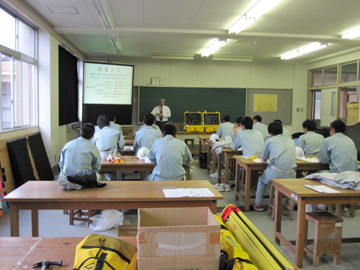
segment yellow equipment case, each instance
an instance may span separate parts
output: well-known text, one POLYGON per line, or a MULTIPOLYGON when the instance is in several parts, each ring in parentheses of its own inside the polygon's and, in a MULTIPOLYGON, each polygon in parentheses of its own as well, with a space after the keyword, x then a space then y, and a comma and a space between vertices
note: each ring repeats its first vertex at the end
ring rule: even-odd
POLYGON ((203 114, 203 125, 204 123, 205 132, 216 132, 220 124, 220 113, 218 112, 210 112, 204 111, 203 114))
POLYGON ((184 114, 184 121, 185 131, 188 132, 203 132, 204 130, 203 121, 203 117, 201 112, 192 112, 186 111, 184 114))

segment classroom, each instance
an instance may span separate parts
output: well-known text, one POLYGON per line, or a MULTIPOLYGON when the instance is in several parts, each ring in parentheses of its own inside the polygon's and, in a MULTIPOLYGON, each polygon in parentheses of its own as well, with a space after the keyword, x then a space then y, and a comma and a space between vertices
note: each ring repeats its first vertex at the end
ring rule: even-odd
MULTIPOLYGON (((86 122, 96 123, 96 116, 112 109, 105 104, 95 106, 86 104, 84 90, 86 64, 97 64, 105 66, 130 67, 130 98, 126 105, 117 108, 117 122, 129 138, 133 138, 142 124, 142 116, 156 106, 160 98, 164 98, 174 114, 168 119, 178 128, 178 139, 195 144, 191 150, 196 165, 191 180, 208 180, 213 186, 218 181, 209 176, 209 172, 199 167, 199 154, 201 150, 197 133, 185 133, 184 112, 219 112, 221 122, 223 115, 230 115, 232 124, 238 116, 254 116, 260 113, 266 126, 275 119, 282 119, 283 125, 291 134, 304 132, 302 125, 305 119, 314 119, 319 128, 329 128, 330 123, 339 118, 350 127, 359 154, 360 140, 356 135, 359 129, 360 49, 360 35, 347 38, 348 31, 360 28, 358 20, 359 1, 349 0, 340 1, 336 0, 276 0, 276 5, 266 13, 257 17, 251 13, 253 4, 262 1, 206 0, 197 1, 151 0, 30 0, 26 1, 10 0, 0 0, 0 16, 3 23, 0 32, 0 71, 2 76, 0 121, 0 168, 11 169, 6 147, 7 142, 40 132, 50 169, 57 175, 61 151, 66 143, 78 137, 80 124, 86 122), (62 60, 63 55, 74 59, 73 71, 76 92, 68 93, 62 60), (265 98, 276 98, 277 106, 258 111, 261 103, 270 104, 265 98), (242 29, 231 29, 240 18, 253 23, 242 29), (204 50, 219 41, 217 50, 211 49, 207 57, 204 50), (21 80, 14 81, 15 74, 21 74, 21 80)), ((340 265, 333 264, 331 256, 320 259, 319 269, 347 269, 359 263, 352 250, 360 247, 357 243, 342 244, 340 265)), ((266 237, 274 241, 274 221, 266 213, 244 212, 266 237)), ((312 257, 295 256, 282 241, 281 245, 273 244, 284 253, 292 264, 307 269, 312 269, 312 257)), ((231 196, 226 192, 220 193, 225 199, 217 201, 217 211, 231 203, 247 210, 247 204, 234 199, 235 190, 231 190, 231 196)), ((344 217, 343 237, 357 237, 353 233, 359 220, 359 209, 353 218, 344 217)), ((14 180, 3 172, 8 181, 4 191, 16 189, 14 180)), ((224 165, 228 155, 239 154, 223 152, 224 165)), ((4 230, 9 221, 2 224, 0 215, 0 229, 4 230)), ((68 218, 63 214, 64 224, 68 227, 68 218)), ((1 232, 1 237, 10 236, 10 232, 1 232)), ((297 233, 294 228, 291 233, 294 239, 297 233)), ((240 161, 235 166, 246 166, 240 161)), ((78 234, 84 237, 85 229, 78 234)), ((68 236, 75 236, 77 229, 68 236)), ((29 227, 27 236, 32 236, 29 227)), ((294 217, 293 226, 297 224, 294 217)))

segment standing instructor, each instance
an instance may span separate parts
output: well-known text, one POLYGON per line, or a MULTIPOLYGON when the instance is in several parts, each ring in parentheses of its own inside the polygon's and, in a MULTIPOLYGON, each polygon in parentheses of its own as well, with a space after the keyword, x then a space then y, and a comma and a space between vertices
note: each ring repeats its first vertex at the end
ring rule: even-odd
POLYGON ((169 120, 167 119, 171 117, 171 112, 169 107, 167 106, 165 106, 165 99, 163 98, 160 99, 159 100, 159 105, 155 107, 154 108, 151 113, 152 114, 156 117, 156 125, 158 125, 161 130, 162 132, 163 130, 163 128, 169 120))

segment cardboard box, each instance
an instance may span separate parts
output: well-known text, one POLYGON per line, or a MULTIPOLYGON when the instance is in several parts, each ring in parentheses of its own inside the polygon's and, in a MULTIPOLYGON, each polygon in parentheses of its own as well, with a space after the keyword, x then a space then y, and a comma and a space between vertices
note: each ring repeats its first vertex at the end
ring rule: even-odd
POLYGON ((219 266, 220 248, 220 227, 209 208, 203 207, 192 207, 190 208, 158 208, 138 209, 138 233, 137 237, 138 257, 138 270, 179 269, 189 268, 194 269, 213 270, 217 270, 219 266))
POLYGON ((357 124, 359 121, 359 102, 350 102, 348 103, 347 104, 347 120, 346 124, 349 126, 351 126, 357 124))

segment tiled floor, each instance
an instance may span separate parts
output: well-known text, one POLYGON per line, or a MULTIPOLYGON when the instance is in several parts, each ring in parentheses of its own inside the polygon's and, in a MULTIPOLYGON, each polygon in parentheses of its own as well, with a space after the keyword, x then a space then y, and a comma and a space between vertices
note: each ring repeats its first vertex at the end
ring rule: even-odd
MULTIPOLYGON (((39 212, 40 222, 40 236, 55 237, 67 236, 74 237, 84 237, 93 231, 83 222, 75 221, 75 225, 69 225, 69 217, 59 210, 43 210, 39 212)), ((360 244, 343 244, 339 265, 332 265, 333 255, 322 256, 320 260, 320 266, 316 267, 312 267, 312 259, 309 255, 305 257, 303 269, 324 269, 328 270, 333 269, 339 270, 346 269, 360 269, 360 257, 358 257, 360 249, 360 244)), ((274 221, 268 216, 267 212, 257 212, 251 211, 245 213, 252 223, 273 243, 274 227, 274 221)), ((356 210, 355 218, 352 218, 347 214, 342 217, 344 220, 343 237, 360 237, 360 210, 356 210)), ((20 211, 20 228, 21 236, 31 236, 30 223, 31 225, 30 211, 20 211)), ((218 202, 218 208, 219 212, 229 204, 234 204, 242 209, 243 203, 235 200, 234 190, 228 192, 222 192, 224 200, 218 202)), ((201 169, 196 160, 192 176, 192 180, 209 180, 214 185, 218 180, 210 178, 206 169, 201 169)), ((295 239, 296 225, 296 214, 294 214, 294 220, 290 221, 284 217, 283 224, 283 233, 291 239, 295 239)), ((10 236, 9 221, 9 214, 7 213, 0 217, 0 236, 10 236)), ((137 224, 137 217, 134 211, 130 211, 130 214, 125 214, 125 218, 124 222, 127 224, 137 224)), ((274 244, 281 251, 286 255, 289 261, 293 262, 294 256, 285 246, 281 245, 280 247, 274 244)), ((117 236, 117 228, 101 232, 101 234, 112 236, 117 236)), ((127 174, 125 179, 136 178, 139 175, 127 174)), ((311 234, 313 227, 310 225, 309 230, 311 234)))

